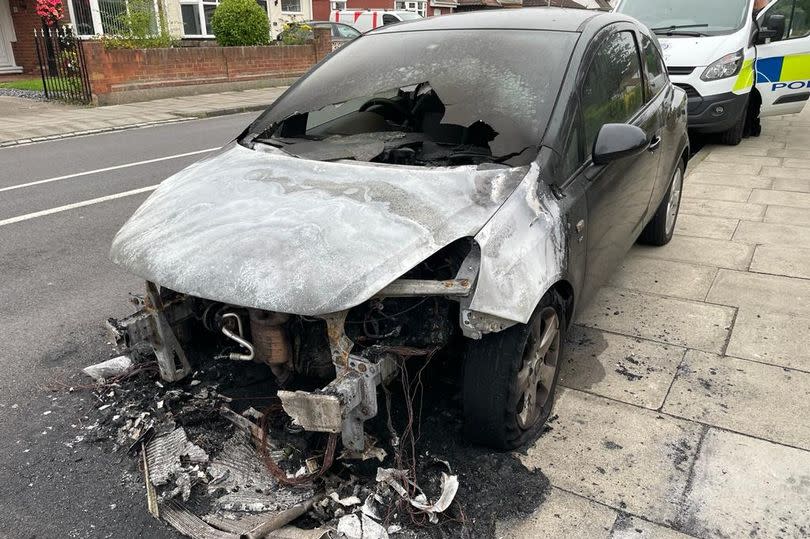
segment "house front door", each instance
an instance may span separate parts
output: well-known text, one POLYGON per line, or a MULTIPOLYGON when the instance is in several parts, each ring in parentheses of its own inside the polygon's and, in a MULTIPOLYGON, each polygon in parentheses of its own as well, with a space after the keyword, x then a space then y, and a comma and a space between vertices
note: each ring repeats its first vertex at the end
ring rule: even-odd
POLYGON ((11 17, 8 0, 0 0, 0 74, 5 73, 19 73, 23 70, 15 64, 11 42, 16 39, 14 33, 13 24, 11 17))

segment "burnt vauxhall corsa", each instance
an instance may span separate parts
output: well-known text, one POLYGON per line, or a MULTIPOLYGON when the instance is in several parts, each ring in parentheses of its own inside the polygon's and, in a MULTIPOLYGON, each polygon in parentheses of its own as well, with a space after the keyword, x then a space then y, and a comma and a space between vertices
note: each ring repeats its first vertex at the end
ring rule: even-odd
POLYGON ((673 234, 688 155, 685 94, 670 84, 655 36, 634 20, 621 15, 575 10, 537 8, 436 17, 376 30, 353 41, 324 60, 286 92, 232 144, 164 181, 115 236, 111 259, 148 282, 142 311, 113 325, 122 346, 152 345, 165 380, 181 380, 200 356, 266 362, 283 388, 278 394, 287 413, 305 430, 338 433, 348 451, 364 448, 364 422, 378 413, 377 386, 396 376, 403 361, 420 361, 440 350, 463 361, 463 399, 467 435, 476 442, 503 449, 518 446, 536 434, 551 412, 565 332, 577 310, 610 274, 636 240, 663 246, 673 234), (322 378, 322 389, 301 392, 301 379, 322 378))

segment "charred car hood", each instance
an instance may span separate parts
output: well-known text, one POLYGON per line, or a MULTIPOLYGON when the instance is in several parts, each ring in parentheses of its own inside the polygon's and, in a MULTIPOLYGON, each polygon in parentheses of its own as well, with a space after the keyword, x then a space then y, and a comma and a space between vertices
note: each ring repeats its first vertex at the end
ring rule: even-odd
POLYGON ((528 169, 491 166, 442 168, 407 167, 348 162, 325 162, 299 159, 268 147, 266 151, 252 150, 234 143, 216 155, 194 164, 163 182, 118 232, 113 241, 110 256, 114 262, 141 277, 180 292, 237 305, 294 314, 317 315, 346 309, 361 303, 433 253, 457 239, 477 234, 527 174, 528 169))

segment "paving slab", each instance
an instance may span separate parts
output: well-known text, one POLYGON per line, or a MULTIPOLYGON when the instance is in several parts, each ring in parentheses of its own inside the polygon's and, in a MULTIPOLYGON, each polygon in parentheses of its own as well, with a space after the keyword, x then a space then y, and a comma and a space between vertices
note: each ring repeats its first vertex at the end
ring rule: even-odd
POLYGON ((571 329, 567 339, 564 359, 561 367, 560 382, 563 386, 581 390, 651 409, 660 408, 685 352, 683 347, 668 345, 575 325, 571 329))
MULTIPOLYGON (((717 271, 715 267, 703 266, 670 260, 659 257, 651 258, 646 255, 652 252, 657 254, 658 249, 647 249, 641 248, 632 250, 608 282, 611 286, 668 296, 699 300, 704 299, 712 283, 717 271)), ((682 243, 681 238, 677 238, 676 244, 682 243)))
POLYGON ((773 166, 779 166, 783 163, 781 158, 773 157, 754 156, 743 153, 732 154, 729 152, 717 151, 711 150, 703 163, 707 165, 715 163, 728 163, 732 160, 732 164, 737 166, 737 170, 742 170, 750 167, 773 166))
POLYGON ((722 352, 731 328, 734 312, 732 308, 684 300, 643 294, 624 289, 605 286, 599 290, 591 304, 583 310, 577 320, 581 324, 590 327, 675 345, 712 352, 722 352))
POLYGON ((733 236, 733 240, 741 242, 760 244, 777 245, 786 245, 798 247, 810 247, 810 227, 771 223, 761 222, 741 222, 733 236))
POLYGON ((705 184, 722 185, 752 189, 757 188, 768 189, 772 187, 774 179, 764 178, 754 175, 732 174, 716 174, 697 172, 693 172, 687 178, 684 194, 691 196, 697 197, 697 195, 693 195, 693 184, 705 184))
POLYGON ((711 161, 705 160, 692 169, 696 173, 734 174, 736 173, 752 175, 759 175, 763 166, 762 164, 749 164, 739 165, 725 161, 711 161))
POLYGON ((764 146, 748 144, 748 139, 744 139, 739 145, 734 146, 713 145, 703 149, 712 156, 719 157, 722 159, 735 158, 742 155, 749 156, 761 156, 782 157, 769 155, 769 148, 764 146))
MULTIPOLYGON (((772 148, 767 150, 767 155, 774 157, 791 158, 802 159, 806 159, 810 160, 810 152, 806 149, 784 149, 772 148)), ((810 126, 810 122, 809 121, 807 126, 810 126)))
POLYGON ((546 500, 532 515, 519 520, 498 522, 496 528, 496 536, 505 539, 545 538, 577 538, 588 539, 607 538, 616 519, 617 511, 574 494, 552 487, 546 500))
POLYGON ((693 263, 708 266, 735 269, 747 269, 753 256, 754 246, 749 244, 737 241, 732 241, 676 235, 666 246, 657 247, 640 245, 634 246, 631 252, 639 256, 693 263))
POLYGON ((810 372, 810 316, 803 316, 774 312, 765 312, 745 307, 739 309, 727 350, 728 355, 810 372))
POLYGON ((663 411, 682 418, 805 449, 810 449, 810 423, 802 418, 810 417, 810 373, 798 371, 737 358, 726 357, 690 350, 686 355, 664 404, 663 411))
POLYGON ((786 191, 769 190, 753 189, 749 202, 755 203, 803 208, 810 210, 810 193, 805 193, 786 191))
POLYGON ((690 182, 683 192, 688 192, 689 196, 695 198, 741 202, 747 202, 753 188, 738 187, 734 187, 726 185, 719 185, 707 183, 692 183, 690 182))
POLYGON ((795 168, 810 169, 810 159, 806 158, 787 158, 783 160, 782 167, 795 168))
POLYGON ((765 213, 766 205, 726 201, 708 200, 684 196, 681 201, 680 212, 685 213, 726 218, 761 221, 765 213))
POLYGON ((657 412, 567 389, 560 393, 555 409, 558 419, 551 424, 552 430, 547 432, 520 458, 527 467, 540 467, 555 486, 659 523, 674 522, 703 428, 699 425, 662 415, 657 412))
POLYGON ((804 248, 785 245, 761 245, 757 246, 751 265, 750 270, 755 272, 801 278, 810 279, 810 236, 810 229, 806 229, 801 242, 796 242, 809 246, 804 248))
POLYGON ((762 169, 760 174, 762 177, 773 178, 798 178, 805 177, 807 170, 794 168, 788 168, 767 166, 762 169))
POLYGON ((676 222, 675 234, 679 235, 709 238, 725 240, 730 240, 740 221, 736 219, 729 219, 717 217, 711 217, 684 213, 680 213, 676 222))
POLYGON ((707 301, 715 304, 750 308, 758 314, 777 312, 804 315, 810 315, 810 281, 785 277, 720 269, 714 283, 707 296, 707 301))
POLYGON ((810 178, 780 178, 772 180, 773 182, 772 188, 776 190, 787 191, 793 191, 806 193, 810 193, 810 178))
POLYGON ((670 528, 666 527, 635 517, 623 513, 618 516, 609 539, 688 539, 690 536, 670 528))
POLYGON ((805 209, 782 206, 768 205, 764 220, 766 222, 789 224, 810 227, 810 212, 805 209))
POLYGON ((787 447, 725 431, 710 429, 702 442, 687 496, 680 529, 698 537, 779 539, 807 537, 810 530, 810 477, 810 452, 787 447))

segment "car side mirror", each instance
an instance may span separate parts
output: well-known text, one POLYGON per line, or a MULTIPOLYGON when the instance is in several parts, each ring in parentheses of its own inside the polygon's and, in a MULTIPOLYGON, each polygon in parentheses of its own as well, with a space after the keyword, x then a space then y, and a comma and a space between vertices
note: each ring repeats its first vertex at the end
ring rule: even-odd
POLYGON ((784 36, 786 25, 786 19, 783 14, 770 13, 765 15, 763 22, 763 27, 758 31, 757 44, 764 44, 769 42, 780 41, 784 36))
POLYGON ((645 132, 638 127, 628 124, 613 124, 603 124, 598 133, 594 145, 592 159, 594 164, 601 165, 623 158, 639 154, 647 148, 650 142, 645 132))

